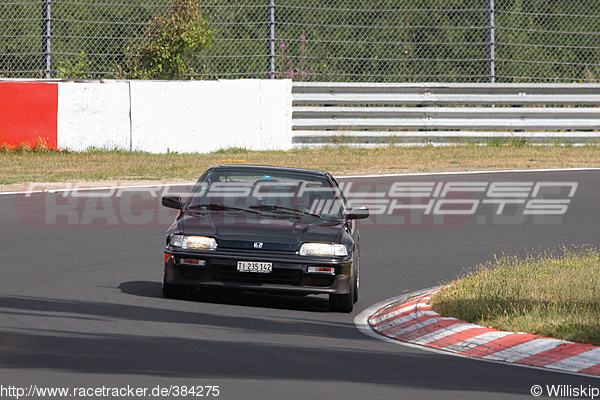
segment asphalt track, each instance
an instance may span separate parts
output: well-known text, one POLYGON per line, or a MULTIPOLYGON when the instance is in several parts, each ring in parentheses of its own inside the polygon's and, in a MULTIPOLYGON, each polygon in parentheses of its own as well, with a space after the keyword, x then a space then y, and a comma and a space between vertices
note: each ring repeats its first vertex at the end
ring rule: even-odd
MULTIPOLYGON (((292 298, 251 294, 194 294, 189 302, 164 299, 160 293, 163 256, 164 232, 175 214, 165 214, 156 198, 141 188, 118 197, 103 191, 86 192, 88 197, 62 197, 61 192, 0 196, 2 278, 0 285, 0 390, 8 387, 147 388, 148 399, 154 388, 219 386, 219 399, 482 399, 531 398, 532 386, 563 385, 570 388, 600 388, 599 379, 460 358, 392 344, 360 333, 353 318, 369 306, 407 292, 438 285, 461 274, 465 268, 493 258, 497 254, 578 244, 600 245, 600 170, 348 178, 340 181, 352 183, 351 192, 376 193, 387 193, 396 182, 433 182, 435 188, 448 182, 483 184, 520 182, 522 188, 537 182, 560 184, 554 188, 547 184, 535 199, 529 194, 525 201, 547 198, 569 200, 567 213, 556 216, 523 215, 522 205, 507 205, 502 215, 495 215, 497 208, 480 202, 473 215, 424 216, 419 212, 401 215, 397 212, 372 217, 361 224, 362 246, 360 301, 352 314, 329 313, 325 297, 292 298), (576 192, 570 198, 564 182, 577 182, 576 192)), ((484 192, 449 192, 445 199, 480 200, 489 199, 484 192)), ((0 398, 10 398, 5 391, 0 398)))

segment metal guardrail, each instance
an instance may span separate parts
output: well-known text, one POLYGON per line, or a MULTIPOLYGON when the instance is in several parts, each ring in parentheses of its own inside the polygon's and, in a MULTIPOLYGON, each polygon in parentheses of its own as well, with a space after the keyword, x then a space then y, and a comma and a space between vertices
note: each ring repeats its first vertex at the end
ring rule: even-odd
POLYGON ((298 83, 293 84, 292 94, 293 100, 292 128, 294 146, 321 146, 335 144, 344 144, 358 146, 371 146, 410 143, 442 143, 487 141, 492 138, 501 139, 519 138, 534 142, 557 141, 576 144, 600 141, 600 84, 441 84, 433 83, 409 84, 331 83, 298 83))

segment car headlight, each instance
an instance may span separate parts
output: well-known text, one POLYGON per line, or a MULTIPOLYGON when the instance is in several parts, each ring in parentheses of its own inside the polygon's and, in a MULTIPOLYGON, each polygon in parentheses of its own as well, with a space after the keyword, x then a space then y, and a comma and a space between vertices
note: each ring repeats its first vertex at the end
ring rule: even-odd
POLYGON ((204 250, 215 250, 217 247, 217 243, 215 239, 210 237, 200 236, 189 236, 177 234, 171 236, 170 241, 170 245, 174 247, 179 247, 183 249, 204 250))
POLYGON ((305 256, 347 256, 348 252, 346 246, 342 244, 313 243, 304 243, 301 247, 298 254, 305 256))

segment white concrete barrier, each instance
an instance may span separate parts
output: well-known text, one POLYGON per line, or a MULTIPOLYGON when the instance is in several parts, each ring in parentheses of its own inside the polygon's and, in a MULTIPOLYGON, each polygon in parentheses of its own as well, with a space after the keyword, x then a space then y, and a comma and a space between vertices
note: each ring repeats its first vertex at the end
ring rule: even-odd
POLYGON ((107 83, 101 82, 58 82, 57 146, 75 151, 84 151, 92 147, 107 149, 122 149, 129 150, 131 141, 129 83, 124 81, 107 83))
MULTIPOLYGON (((51 147, 81 151, 91 148, 134 150, 156 153, 175 152, 193 152, 206 153, 225 148, 240 147, 255 150, 286 150, 292 147, 292 80, 232 80, 210 81, 95 81, 33 80, 59 86, 50 102, 55 105, 48 117, 39 123, 54 125, 48 129, 46 141, 51 147)), ((27 102, 17 102, 18 84, 26 88, 31 86, 31 80, 0 80, 14 86, 5 85, 0 93, 0 104, 11 104, 23 109, 12 110, 26 119, 28 114, 31 119, 40 118, 33 115, 27 102)), ((30 142, 34 146, 37 138, 27 131, 29 125, 24 124, 23 133, 0 134, 0 143, 13 143, 30 142)), ((0 120, 8 124, 15 124, 9 117, 0 120)))
POLYGON ((169 151, 206 153, 229 147, 241 147, 254 150, 285 149, 291 148, 291 80, 232 80, 228 81, 177 81, 167 82, 131 81, 132 149, 160 153, 169 151))

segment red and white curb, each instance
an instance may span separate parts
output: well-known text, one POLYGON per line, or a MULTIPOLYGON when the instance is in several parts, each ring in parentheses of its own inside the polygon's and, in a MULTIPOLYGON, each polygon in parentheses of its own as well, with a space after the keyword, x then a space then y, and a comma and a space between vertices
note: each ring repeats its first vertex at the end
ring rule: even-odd
POLYGON ((568 372, 600 376, 600 346, 582 344, 525 333, 504 332, 470 323, 436 313, 428 303, 434 293, 441 289, 436 290, 405 300, 392 303, 380 309, 368 318, 368 323, 373 330, 386 337, 415 345, 419 345, 460 355, 494 361, 506 362, 568 372))

